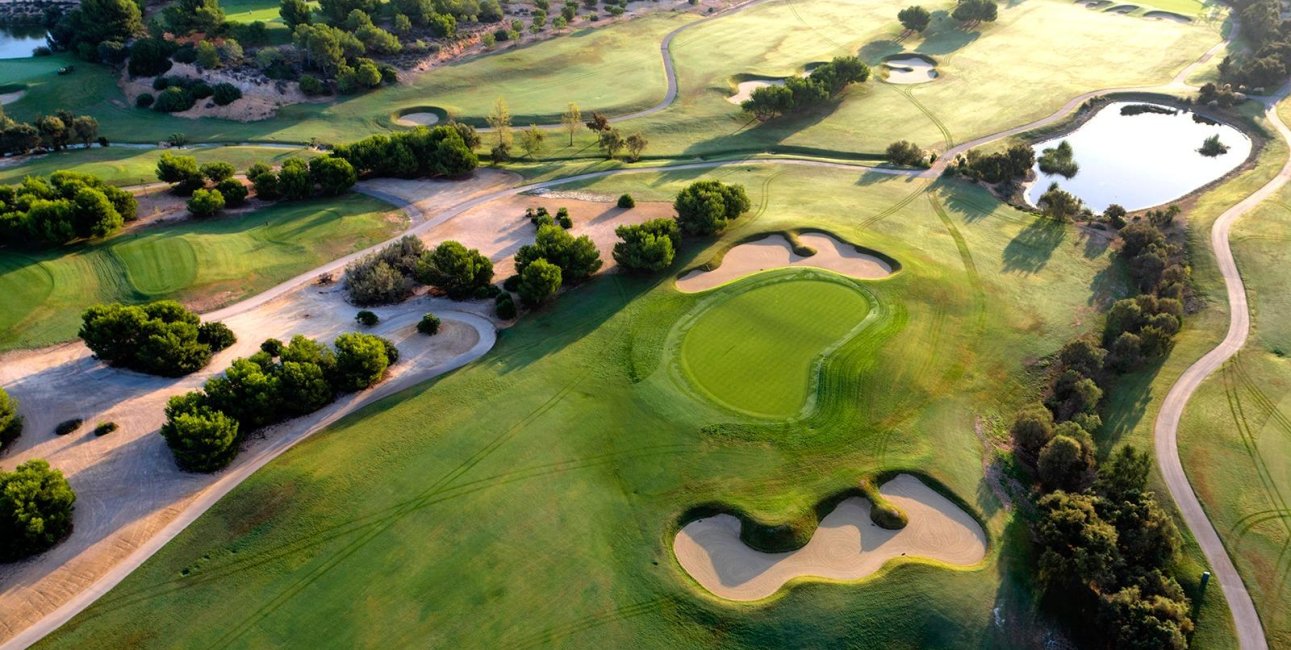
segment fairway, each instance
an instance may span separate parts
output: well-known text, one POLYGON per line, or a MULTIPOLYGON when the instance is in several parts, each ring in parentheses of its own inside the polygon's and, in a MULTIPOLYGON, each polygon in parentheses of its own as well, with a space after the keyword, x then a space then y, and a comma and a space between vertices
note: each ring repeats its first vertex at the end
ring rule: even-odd
POLYGON ((317 265, 389 238, 407 223, 403 217, 391 217, 387 203, 354 193, 333 200, 275 204, 252 212, 205 220, 137 228, 100 242, 77 244, 51 251, 0 250, 0 350, 51 344, 75 338, 82 310, 94 303, 117 301, 134 303, 173 297, 207 311, 261 291, 317 265))
MULTIPOLYGON (((734 295, 706 308, 687 332, 681 346, 682 365, 689 378, 706 394, 730 408, 765 417, 792 417, 801 410, 811 388, 817 361, 864 321, 870 306, 864 295, 844 282, 815 279, 783 279, 774 277, 747 281, 756 285, 749 288, 733 287, 734 295)), ((800 277, 807 274, 792 271, 784 275, 800 277)))

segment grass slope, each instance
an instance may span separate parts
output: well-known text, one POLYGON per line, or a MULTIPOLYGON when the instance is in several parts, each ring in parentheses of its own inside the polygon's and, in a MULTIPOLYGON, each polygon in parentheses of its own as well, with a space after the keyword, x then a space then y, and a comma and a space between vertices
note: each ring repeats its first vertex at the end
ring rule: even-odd
POLYGON ((76 335, 81 312, 91 304, 113 301, 136 303, 170 297, 209 309, 255 294, 322 263, 389 238, 403 226, 402 219, 391 217, 389 205, 362 195, 349 195, 335 199, 295 203, 281 203, 247 214, 129 230, 107 240, 46 251, 0 250, 0 349, 41 346, 71 339, 76 335))
MULTIPOLYGON (((156 183, 156 165, 163 151, 155 149, 142 149, 123 147, 100 148, 96 146, 88 150, 76 149, 34 157, 20 165, 0 168, 0 183, 8 184, 20 182, 27 175, 47 175, 58 170, 73 169, 78 172, 92 174, 111 184, 126 186, 156 183)), ((232 163, 241 173, 257 161, 276 166, 289 157, 310 158, 320 154, 306 146, 298 149, 284 149, 276 147, 240 146, 217 146, 213 147, 192 147, 170 152, 195 157, 199 163, 222 161, 232 163)))
MULTIPOLYGON (((976 187, 857 176, 853 171, 732 166, 711 175, 747 185, 757 209, 717 243, 684 249, 678 271, 755 232, 797 227, 821 227, 901 260, 903 272, 885 281, 853 284, 872 295, 874 322, 824 360, 812 415, 799 423, 776 423, 734 414, 691 393, 667 368, 676 361, 675 327, 704 300, 740 294, 740 282, 701 295, 676 292, 669 279, 599 278, 503 333, 494 352, 467 368, 374 405, 288 452, 238 488, 103 599, 43 643, 42 648, 192 645, 435 645, 651 647, 850 646, 905 648, 1026 645, 1012 635, 1035 617, 1021 533, 982 482, 982 446, 974 429, 1001 436, 993 424, 1035 395, 1036 383, 1022 368, 1095 324, 1086 316, 1122 288, 1106 271, 1108 253, 1066 227, 1013 212, 976 187), (874 471, 913 469, 946 486, 985 521, 993 540, 985 568, 959 571, 910 562, 894 564, 871 580, 849 584, 804 583, 762 605, 734 605, 706 596, 679 570, 669 550, 679 514, 699 503, 724 500, 761 519, 810 525, 816 500, 874 471), (997 628, 993 610, 1010 623, 997 628)), ((670 195, 692 175, 667 173, 595 182, 596 191, 630 191, 639 199, 670 195)), ((807 277, 795 269, 762 276, 807 277)))

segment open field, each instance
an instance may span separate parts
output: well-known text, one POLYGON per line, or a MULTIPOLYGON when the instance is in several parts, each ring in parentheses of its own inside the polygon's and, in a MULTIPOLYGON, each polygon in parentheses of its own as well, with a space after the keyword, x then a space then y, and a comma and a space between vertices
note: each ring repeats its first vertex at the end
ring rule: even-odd
MULTIPOLYGON (((982 453, 975 422, 993 422, 1033 396, 1034 384, 1020 369, 1094 323, 1084 316, 1122 289, 1103 248, 1069 229, 1003 208, 980 189, 956 183, 926 188, 920 180, 860 177, 854 171, 730 166, 708 175, 748 186, 757 213, 705 250, 685 249, 680 270, 739 238, 787 227, 820 227, 901 260, 903 272, 879 282, 847 281, 871 294, 878 317, 864 335, 850 338, 823 363, 814 414, 796 427, 738 416, 693 394, 665 369, 680 355, 669 334, 702 300, 739 292, 739 282, 704 294, 680 294, 668 278, 654 280, 615 275, 594 280, 502 334, 494 353, 457 373, 386 400, 310 440, 254 475, 98 603, 47 640, 46 646, 193 645, 467 643, 484 637, 499 645, 622 645, 647 637, 656 645, 855 644, 888 647, 1009 644, 1015 626, 994 627, 992 609, 1022 627, 1031 616, 1029 580, 1008 553, 1017 532, 982 479, 982 453), (886 469, 910 469, 945 487, 984 522, 992 543, 984 569, 957 572, 907 561, 860 583, 800 585, 758 608, 731 606, 704 595, 679 569, 669 550, 679 515, 699 503, 723 501, 763 519, 807 526, 816 499, 886 469)), ((599 192, 631 191, 640 200, 667 196, 699 173, 673 172, 589 182, 599 192)), ((787 270, 759 275, 794 277, 821 271, 787 270)))
POLYGON ((350 195, 336 199, 277 204, 252 212, 178 224, 131 229, 104 241, 47 251, 4 250, 0 255, 0 349, 46 345, 75 338, 82 310, 92 304, 111 301, 136 302, 172 298, 210 309, 251 296, 305 270, 383 240, 402 229, 406 219, 391 214, 389 205, 366 196, 350 195))

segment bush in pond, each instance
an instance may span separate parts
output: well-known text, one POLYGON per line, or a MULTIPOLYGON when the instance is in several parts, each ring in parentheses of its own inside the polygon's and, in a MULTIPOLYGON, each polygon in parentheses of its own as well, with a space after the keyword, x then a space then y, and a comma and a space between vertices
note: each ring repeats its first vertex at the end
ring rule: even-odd
POLYGON ((1218 133, 1205 139, 1202 146, 1198 151, 1204 156, 1211 157, 1216 157, 1225 154, 1229 151, 1229 147, 1221 142, 1218 133))
POLYGON ((1044 149, 1038 160, 1040 170, 1046 174, 1055 175, 1061 175, 1067 178, 1074 177, 1078 171, 1078 165, 1073 159, 1073 149, 1067 141, 1063 139, 1057 147, 1044 149))

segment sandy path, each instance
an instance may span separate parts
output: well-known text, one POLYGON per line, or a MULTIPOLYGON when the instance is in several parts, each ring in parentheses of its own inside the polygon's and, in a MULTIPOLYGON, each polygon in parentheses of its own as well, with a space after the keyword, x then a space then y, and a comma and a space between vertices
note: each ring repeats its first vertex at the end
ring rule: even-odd
POLYGON ((732 104, 739 105, 750 98, 755 90, 766 87, 784 85, 784 80, 752 80, 737 83, 736 94, 729 96, 726 100, 732 104))
POLYGON ((938 75, 935 64, 916 56, 890 59, 882 63, 888 74, 884 80, 889 83, 903 85, 927 83, 936 79, 938 75))
POLYGON ((737 245, 725 254, 719 267, 710 271, 697 269, 683 275, 675 284, 682 292, 697 292, 713 288, 752 274, 772 269, 788 267, 811 267, 824 269, 861 279, 873 279, 887 277, 893 272, 889 264, 878 257, 857 251, 851 246, 823 233, 807 233, 799 236, 799 242, 816 250, 814 255, 804 257, 795 253, 791 244, 783 235, 775 234, 758 240, 737 245))
POLYGON ((689 522, 676 536, 673 548, 679 563, 698 583, 717 596, 731 600, 752 601, 770 597, 789 581, 805 576, 836 580, 857 580, 877 572, 887 561, 900 557, 919 557, 965 566, 976 564, 985 557, 987 542, 985 533, 978 523, 961 508, 911 475, 901 474, 880 487, 880 492, 908 515, 909 525, 898 531, 886 530, 870 522, 870 501, 857 497, 846 499, 821 521, 818 529, 803 549, 785 553, 763 553, 747 547, 740 539, 740 519, 724 514, 689 522))

